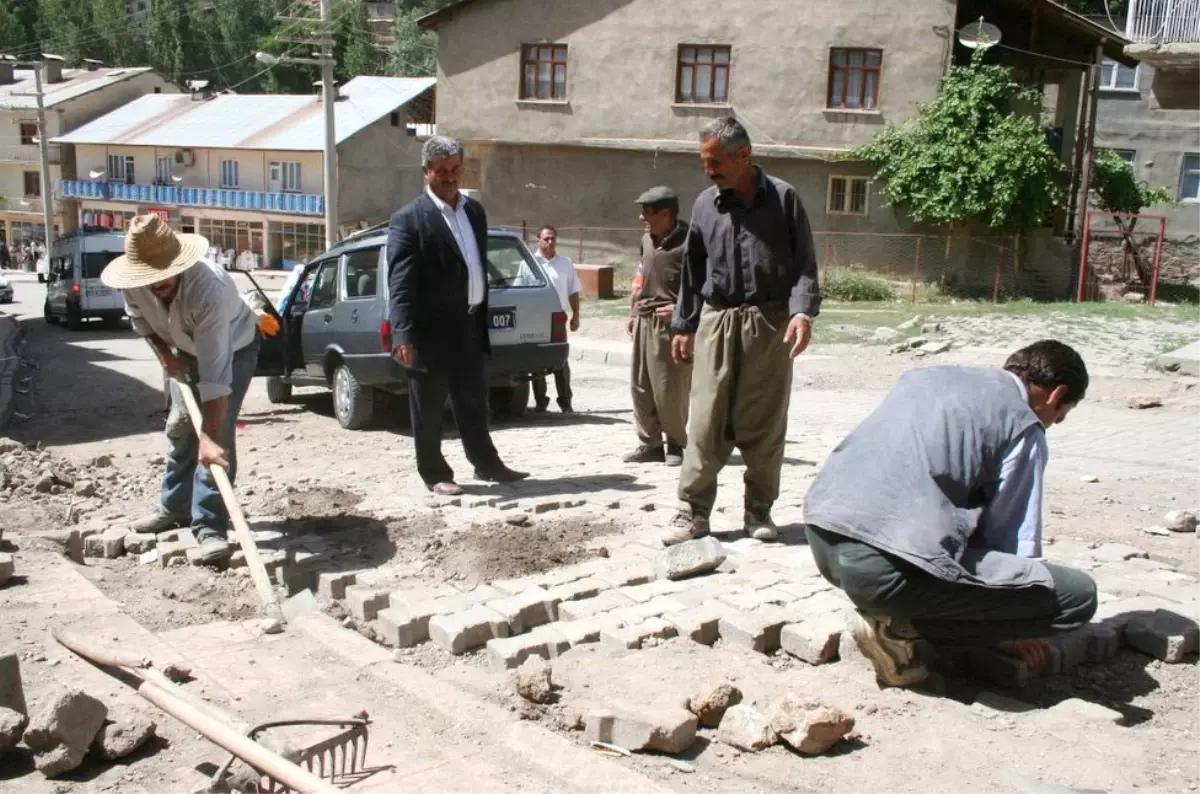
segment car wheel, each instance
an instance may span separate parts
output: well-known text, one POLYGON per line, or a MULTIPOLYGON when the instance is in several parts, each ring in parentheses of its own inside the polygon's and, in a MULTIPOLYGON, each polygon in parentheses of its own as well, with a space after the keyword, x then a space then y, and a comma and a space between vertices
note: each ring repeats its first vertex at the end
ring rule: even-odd
POLYGON ((268 400, 273 404, 286 404, 291 400, 293 393, 293 388, 291 384, 284 381, 281 377, 275 376, 267 377, 266 386, 268 400))
POLYGON ((530 391, 530 385, 528 381, 522 381, 511 386, 495 387, 490 390, 489 399, 493 413, 496 417, 513 418, 521 418, 526 412, 528 404, 530 391))
POLYGON ((83 326, 83 320, 80 308, 68 302, 66 310, 67 324, 69 330, 76 331, 81 330, 83 326))
POLYGON ((372 422, 376 401, 373 389, 361 385, 345 365, 339 365, 334 373, 332 386, 334 411, 340 425, 347 430, 358 430, 366 427, 372 422))
POLYGON ((44 321, 49 325, 58 325, 58 320, 52 314, 50 305, 48 299, 44 304, 44 321))

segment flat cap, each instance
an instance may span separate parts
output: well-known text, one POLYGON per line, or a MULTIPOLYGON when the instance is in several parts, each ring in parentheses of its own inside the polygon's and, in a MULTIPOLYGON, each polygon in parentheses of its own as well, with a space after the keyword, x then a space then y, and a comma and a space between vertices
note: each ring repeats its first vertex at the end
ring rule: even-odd
POLYGON ((677 195, 670 187, 662 186, 655 186, 642 193, 635 202, 640 205, 656 204, 667 201, 673 200, 677 200, 677 195))

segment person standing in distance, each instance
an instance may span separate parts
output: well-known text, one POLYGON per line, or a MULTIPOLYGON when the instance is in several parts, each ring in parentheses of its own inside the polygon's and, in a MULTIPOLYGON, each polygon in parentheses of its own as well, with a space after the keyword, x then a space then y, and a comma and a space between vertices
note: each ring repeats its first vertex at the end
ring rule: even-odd
POLYGON ((688 225, 679 219, 679 202, 676 194, 670 187, 658 186, 645 191, 635 202, 641 206, 640 218, 645 232, 642 239, 641 258, 631 293, 631 307, 627 329, 633 340, 631 383, 634 422, 640 445, 622 459, 628 463, 665 463, 669 466, 681 466, 687 439, 686 429, 692 372, 691 361, 675 361, 671 354, 671 318, 678 298, 688 225))
POLYGON ((448 394, 465 452, 477 479, 502 483, 515 482, 529 475, 509 469, 501 460, 490 436, 484 357, 490 354, 488 319, 488 282, 486 274, 487 222, 483 206, 458 190, 463 171, 463 147, 459 140, 437 135, 425 142, 421 157, 426 191, 391 216, 387 247, 393 356, 409 373, 409 398, 418 473, 429 490, 443 496, 463 493, 441 451, 442 415, 448 394))
MULTIPOLYGON (((573 263, 569 258, 557 251, 557 231, 553 226, 545 225, 538 231, 538 248, 536 256, 557 292, 563 311, 570 313, 570 331, 575 332, 580 328, 580 298, 581 285, 573 263)), ((569 358, 558 371, 554 372, 558 404, 562 413, 573 413, 569 358)), ((544 412, 549 403, 545 374, 531 379, 535 398, 535 411, 544 412)))
POLYGON ((749 135, 741 123, 731 117, 712 120, 701 132, 699 149, 705 172, 714 185, 699 194, 692 211, 679 297, 672 323, 672 354, 677 361, 689 361, 694 354, 691 424, 678 490, 680 505, 662 541, 668 545, 707 535, 717 490, 717 476, 736 447, 745 461, 744 529, 756 539, 773 540, 779 536, 770 512, 778 496, 792 380, 792 363, 809 345, 812 323, 820 304, 817 267, 810 224, 800 198, 791 185, 767 174, 753 162, 749 135))

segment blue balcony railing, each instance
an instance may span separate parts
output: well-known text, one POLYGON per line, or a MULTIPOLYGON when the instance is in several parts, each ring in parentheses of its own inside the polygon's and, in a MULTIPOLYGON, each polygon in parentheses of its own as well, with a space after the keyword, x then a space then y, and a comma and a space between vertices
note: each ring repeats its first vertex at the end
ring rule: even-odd
POLYGON ((58 193, 61 198, 99 199, 171 206, 207 207, 316 216, 324 215, 324 197, 319 195, 272 192, 115 183, 83 180, 61 180, 58 185, 58 193))

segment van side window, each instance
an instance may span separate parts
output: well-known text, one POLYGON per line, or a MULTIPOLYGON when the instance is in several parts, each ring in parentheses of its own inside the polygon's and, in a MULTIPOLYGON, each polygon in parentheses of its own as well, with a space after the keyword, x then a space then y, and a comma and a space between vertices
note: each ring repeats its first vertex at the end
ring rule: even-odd
POLYGON ((378 278, 381 247, 373 247, 352 252, 344 257, 343 262, 344 279, 343 293, 346 299, 367 299, 376 297, 378 288, 378 278))
POLYGON ((322 263, 317 274, 312 290, 308 307, 309 311, 330 308, 336 304, 337 298, 337 283, 338 265, 337 260, 322 263))

